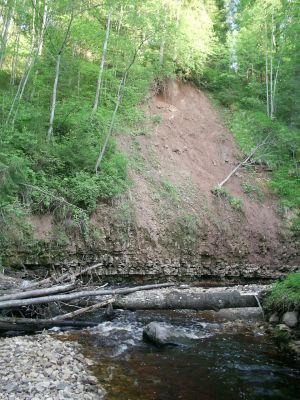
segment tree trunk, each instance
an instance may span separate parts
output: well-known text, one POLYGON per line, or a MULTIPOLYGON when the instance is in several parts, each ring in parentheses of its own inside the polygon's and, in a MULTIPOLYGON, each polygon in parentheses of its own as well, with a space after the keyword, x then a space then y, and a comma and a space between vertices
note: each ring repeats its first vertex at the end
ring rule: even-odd
POLYGON ((11 75, 10 83, 13 87, 14 83, 15 85, 17 67, 18 63, 19 55, 20 35, 20 31, 18 31, 16 35, 16 40, 14 48, 14 52, 12 60, 11 75))
POLYGON ((5 20, 2 34, 1 43, 0 63, 0 70, 2 70, 3 65, 4 61, 5 53, 7 45, 9 31, 11 24, 15 8, 16 4, 16 0, 14 0, 12 7, 8 10, 8 12, 6 20, 5 20))
POLYGON ((69 291, 75 288, 75 284, 66 284, 68 285, 55 286, 48 288, 33 290, 29 291, 21 291, 2 296, 0 296, 0 302, 11 300, 13 300, 29 298, 37 297, 47 295, 69 291))
POLYGON ((30 288, 30 289, 43 286, 50 285, 56 283, 61 283, 65 281, 75 281, 76 278, 97 269, 99 267, 103 265, 104 264, 100 263, 81 269, 79 271, 71 272, 69 271, 57 277, 53 277, 53 276, 46 278, 40 281, 34 282, 27 285, 26 289, 30 288))
POLYGON ((65 320, 83 315, 84 314, 91 313, 97 311, 97 310, 115 302, 115 298, 112 298, 108 300, 103 302, 97 303, 93 305, 87 307, 81 308, 72 312, 54 317, 54 318, 51 319, 55 321, 60 320, 65 320))
POLYGON ((35 60, 34 54, 32 52, 28 58, 27 66, 25 70, 18 86, 17 92, 12 103, 6 122, 6 124, 8 124, 12 117, 12 122, 14 122, 16 118, 18 109, 19 108, 19 104, 21 100, 27 83, 35 60))
POLYGON ((126 288, 107 290, 89 290, 67 294, 47 296, 25 299, 15 300, 11 300, 0 302, 0 309, 11 309, 31 305, 43 304, 52 302, 72 300, 85 297, 89 297, 110 295, 127 294, 142 290, 149 290, 155 288, 171 287, 170 286, 174 285, 169 283, 163 283, 165 284, 160 284, 140 286, 132 288, 126 288))
POLYGON ((61 54, 59 53, 57 57, 56 64, 56 73, 53 87, 52 96, 52 102, 51 106, 50 117, 48 133, 48 141, 50 141, 53 137, 53 126, 55 114, 56 105, 57 93, 58 82, 59 78, 60 68, 61 54))
POLYGON ((217 188, 222 188, 222 187, 237 171, 241 166, 246 165, 248 161, 252 158, 259 148, 263 146, 267 143, 268 137, 269 139, 270 134, 269 133, 266 137, 260 144, 256 146, 249 156, 248 156, 233 169, 229 174, 222 182, 217 185, 217 188))
POLYGON ((112 134, 118 109, 121 103, 124 90, 129 72, 136 59, 138 53, 140 49, 146 40, 147 39, 143 39, 140 44, 138 48, 136 49, 130 62, 124 72, 123 76, 121 80, 118 88, 117 99, 114 111, 112 117, 108 132, 106 136, 105 141, 100 152, 95 166, 95 171, 97 175, 98 171, 98 170, 105 153, 106 149, 109 139, 112 134))
POLYGON ((99 104, 101 90, 103 71, 104 71, 104 67, 106 56, 108 41, 109 40, 110 28, 111 20, 112 8, 110 8, 107 19, 106 32, 105 39, 103 45, 101 61, 99 68, 99 72, 98 77, 96 91, 95 99, 92 112, 92 116, 94 116, 97 111, 99 104))
POLYGON ((129 295, 117 299, 114 305, 115 308, 119 308, 133 310, 160 309, 183 309, 206 310, 216 310, 230 308, 258 307, 258 303, 255 295, 242 295, 237 291, 212 292, 194 293, 177 290, 169 292, 158 291, 146 292, 142 292, 135 295, 129 295))
POLYGON ((270 116, 270 112, 269 95, 269 79, 268 62, 268 53, 266 49, 265 63, 266 71, 265 70, 266 76, 265 80, 266 84, 266 88, 267 106, 267 115, 268 117, 270 116))
POLYGON ((18 331, 31 332, 40 331, 44 329, 49 329, 55 327, 72 327, 81 328, 97 326, 101 321, 92 321, 70 320, 58 320, 58 321, 43 319, 16 318, 0 318, 0 331, 18 331))
POLYGON ((61 57, 65 46, 67 42, 70 32, 72 23, 74 18, 74 9, 73 7, 71 14, 66 32, 64 38, 57 56, 56 63, 56 72, 55 77, 52 94, 52 99, 49 125, 47 138, 48 142, 53 139, 53 126, 55 114, 56 107, 57 91, 59 77, 61 57))
POLYGON ((10 121, 12 116, 12 124, 15 121, 20 103, 22 99, 30 74, 35 62, 37 57, 41 54, 43 43, 43 38, 45 33, 47 22, 48 11, 47 2, 45 2, 45 6, 44 10, 42 28, 41 34, 39 39, 38 47, 36 51, 32 46, 30 56, 29 54, 27 65, 24 72, 21 80, 18 87, 17 92, 15 96, 8 115, 6 122, 7 125, 10 121))
POLYGON ((95 166, 95 171, 97 175, 98 171, 98 170, 104 156, 109 139, 112 134, 118 109, 121 103, 123 90, 125 86, 127 77, 127 70, 123 78, 120 83, 118 90, 117 99, 114 111, 112 117, 110 125, 103 145, 99 155, 95 166))
MULTIPOLYGON (((38 31, 38 45, 37 54, 39 58, 42 54, 43 50, 44 36, 47 25, 48 11, 48 0, 45 0, 44 7, 44 9, 41 28, 38 31)), ((33 80, 32 89, 30 97, 31 101, 33 99, 35 92, 35 88, 39 72, 38 68, 35 72, 35 75, 33 80)))
POLYGON ((274 98, 273 79, 273 51, 274 31, 274 18, 272 13, 272 20, 271 37, 271 41, 270 60, 270 118, 273 119, 274 117, 274 98))

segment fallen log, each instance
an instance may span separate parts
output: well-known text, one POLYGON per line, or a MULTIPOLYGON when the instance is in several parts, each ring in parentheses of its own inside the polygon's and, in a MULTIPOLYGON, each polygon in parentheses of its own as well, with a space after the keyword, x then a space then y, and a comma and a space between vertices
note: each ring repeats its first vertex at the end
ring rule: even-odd
POLYGON ((228 308, 258 307, 259 306, 255 295, 248 294, 244 295, 237 291, 200 292, 191 293, 191 291, 187 292, 178 289, 168 292, 164 291, 147 292, 140 292, 134 295, 130 294, 123 297, 119 297, 114 304, 114 308, 119 308, 133 310, 164 309, 183 309, 206 310, 213 310, 217 311, 221 309, 228 308))
POLYGON ((100 263, 90 266, 72 274, 69 272, 67 272, 57 277, 52 276, 44 279, 40 281, 36 281, 28 284, 25 289, 37 287, 55 283, 61 283, 65 280, 74 280, 79 276, 98 268, 98 267, 104 265, 101 263, 100 263))
POLYGON ((67 292, 75 288, 76 284, 69 284, 65 285, 55 286, 48 288, 38 289, 34 290, 22 291, 17 292, 2 296, 0 296, 0 302, 11 300, 23 299, 27 298, 40 297, 40 296, 54 294, 63 292, 67 292))
POLYGON ((75 316, 77 317, 81 315, 93 312, 108 305, 113 303, 115 300, 115 298, 114 298, 109 299, 109 300, 92 305, 87 307, 81 308, 72 312, 57 316, 52 318, 53 321, 66 320, 70 318, 74 318, 75 316))
POLYGON ((165 283, 161 284, 158 284, 139 286, 132 288, 124 288, 108 290, 89 290, 77 292, 73 292, 69 294, 66 294, 38 297, 26 299, 12 300, 0 302, 0 309, 11 309, 20 307, 24 306, 41 304, 53 302, 62 301, 72 300, 85 297, 98 296, 110 295, 127 294, 143 290, 148 290, 152 289, 169 287, 175 285, 170 283, 165 283))
POLYGON ((101 321, 92 321, 70 320, 62 320, 56 321, 44 319, 15 318, 0 318, 0 331, 20 331, 31 332, 40 331, 44 329, 49 329, 55 327, 61 327, 80 328, 97 326, 101 321))

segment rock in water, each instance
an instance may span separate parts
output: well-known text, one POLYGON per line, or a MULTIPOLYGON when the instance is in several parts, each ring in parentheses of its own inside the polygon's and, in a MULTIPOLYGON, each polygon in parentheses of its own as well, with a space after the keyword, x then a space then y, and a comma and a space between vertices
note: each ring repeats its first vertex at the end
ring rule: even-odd
POLYGON ((169 333, 167 329, 163 326, 155 322, 151 322, 144 328, 143 333, 143 339, 147 341, 149 341, 159 346, 162 346, 168 344, 169 338, 169 333))
POLYGON ((284 313, 282 318, 282 322, 289 327, 292 328, 296 327, 298 320, 298 312, 294 311, 290 312, 286 312, 284 313))
POLYGON ((151 322, 144 328, 143 333, 143 338, 145 341, 149 341, 155 344, 156 346, 161 347, 167 345, 178 345, 184 343, 188 340, 195 339, 199 337, 191 336, 190 334, 180 331, 175 328, 170 327, 166 327, 156 322, 151 322))
POLYGON ((279 322, 279 316, 277 312, 275 312, 270 316, 269 321, 270 323, 275 324, 279 322))

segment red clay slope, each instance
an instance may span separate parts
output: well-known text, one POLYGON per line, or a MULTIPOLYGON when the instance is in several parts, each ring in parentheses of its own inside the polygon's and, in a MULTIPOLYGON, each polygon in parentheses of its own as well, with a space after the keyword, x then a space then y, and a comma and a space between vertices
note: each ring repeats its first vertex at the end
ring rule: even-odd
POLYGON ((225 186, 231 196, 242 200, 242 210, 238 211, 227 199, 213 195, 211 190, 226 177, 244 156, 236 144, 232 135, 224 126, 217 112, 212 106, 205 94, 190 84, 168 81, 163 94, 153 96, 149 102, 147 112, 152 123, 151 129, 144 135, 133 138, 120 138, 120 144, 132 160, 131 177, 134 183, 130 196, 135 212, 135 223, 139 238, 146 233, 148 238, 147 257, 172 259, 183 254, 193 253, 193 259, 199 255, 233 263, 241 261, 256 264, 294 264, 299 262, 297 251, 279 215, 279 202, 267 187, 269 178, 265 172, 241 169, 229 181, 225 186), (255 190, 251 193, 246 194, 243 188, 245 184, 255 190))

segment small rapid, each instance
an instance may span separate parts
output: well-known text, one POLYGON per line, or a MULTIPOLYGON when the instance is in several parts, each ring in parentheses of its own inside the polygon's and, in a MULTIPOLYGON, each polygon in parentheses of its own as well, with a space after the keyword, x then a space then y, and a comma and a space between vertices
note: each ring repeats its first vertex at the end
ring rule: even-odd
POLYGON ((69 338, 80 342, 86 355, 95 361, 94 373, 106 390, 108 400, 173 400, 177 399, 192 400, 212 399, 216 400, 253 399, 297 399, 300 391, 300 366, 299 362, 278 352, 275 345, 265 333, 261 323, 245 322, 225 322, 210 318, 207 313, 192 311, 141 311, 137 312, 121 311, 114 320, 105 322, 96 327, 67 334, 69 338), (156 321, 179 334, 184 334, 186 340, 177 347, 169 346, 158 348, 142 340, 143 329, 150 321, 156 321))

